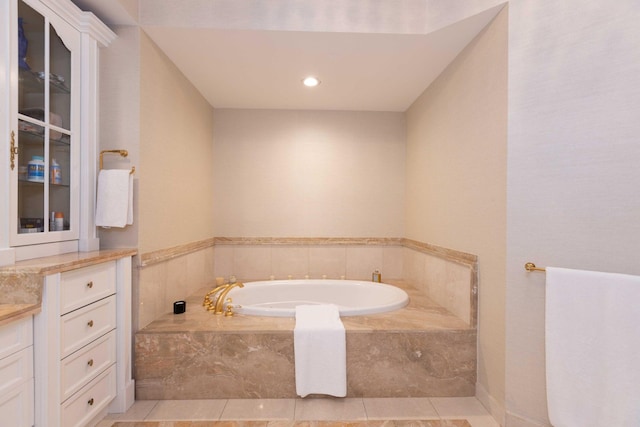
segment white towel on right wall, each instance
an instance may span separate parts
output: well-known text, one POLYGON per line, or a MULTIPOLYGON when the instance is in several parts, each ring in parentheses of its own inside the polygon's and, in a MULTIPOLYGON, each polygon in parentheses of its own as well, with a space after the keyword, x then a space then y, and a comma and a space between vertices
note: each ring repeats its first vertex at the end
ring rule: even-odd
POLYGON ((551 424, 556 427, 587 427, 640 426, 640 276, 547 267, 546 272, 546 366, 548 411, 551 424))

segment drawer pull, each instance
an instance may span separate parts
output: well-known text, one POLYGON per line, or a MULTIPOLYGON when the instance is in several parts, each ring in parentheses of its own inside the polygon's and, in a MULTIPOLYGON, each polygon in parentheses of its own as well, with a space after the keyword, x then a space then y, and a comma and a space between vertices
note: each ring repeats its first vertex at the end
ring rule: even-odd
POLYGON ((94 363, 94 361, 95 360, 91 359, 87 362, 88 366, 92 367, 94 363))
POLYGON ((94 288, 93 287, 93 282, 91 281, 89 282, 88 282, 86 286, 90 289, 94 288))
POLYGON ((94 404, 94 398, 90 398, 92 399, 89 399, 87 403, 91 406, 94 404))
POLYGON ((86 324, 90 327, 93 327, 94 325, 94 324, 93 320, 91 320, 86 324))

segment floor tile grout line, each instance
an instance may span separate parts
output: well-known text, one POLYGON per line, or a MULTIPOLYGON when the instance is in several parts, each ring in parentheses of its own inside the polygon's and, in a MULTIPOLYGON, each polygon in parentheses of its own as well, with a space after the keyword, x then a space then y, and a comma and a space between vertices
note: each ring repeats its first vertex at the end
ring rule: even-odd
POLYGON ((159 403, 160 401, 161 400, 156 400, 152 407, 149 410, 143 418, 142 421, 146 421, 147 420, 149 416, 153 411, 159 403))
POLYGON ((366 405, 365 406, 364 398, 361 398, 362 403, 365 415, 365 419, 368 423, 369 419, 369 416, 366 405))
POLYGON ((298 403, 298 399, 297 396, 294 400, 293 411, 293 419, 295 422, 297 418, 296 416, 296 412, 298 403))
POLYGON ((431 406, 437 415, 439 420, 443 420, 444 419, 443 417, 438 410, 438 409, 434 403, 433 402, 431 398, 428 398, 428 401, 431 406))
POLYGON ((218 421, 222 421, 222 417, 226 408, 229 403, 229 399, 225 399, 225 402, 218 416, 218 421))

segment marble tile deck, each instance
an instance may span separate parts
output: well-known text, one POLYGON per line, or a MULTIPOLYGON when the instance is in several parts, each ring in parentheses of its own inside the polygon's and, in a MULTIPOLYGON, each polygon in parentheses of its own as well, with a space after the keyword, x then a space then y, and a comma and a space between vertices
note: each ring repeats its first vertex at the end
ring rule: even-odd
MULTIPOLYGON (((294 319, 237 315, 233 317, 217 316, 205 311, 201 304, 207 288, 187 299, 187 312, 179 315, 166 314, 135 334, 135 363, 136 395, 138 399, 268 399, 295 398, 293 339, 294 319)), ((403 281, 393 283, 406 289, 410 296, 408 307, 392 312, 358 317, 342 317, 347 334, 347 397, 457 397, 474 395, 476 379, 476 330, 403 281)))
MULTIPOLYGON (((401 280, 387 281, 406 290, 410 297, 410 301, 407 307, 393 312, 366 316, 351 316, 341 318, 348 332, 395 331, 418 330, 476 330, 417 290, 410 284, 401 280)), ((231 318, 206 312, 202 306, 203 296, 216 285, 203 288, 187 299, 187 312, 179 315, 168 313, 155 320, 139 332, 143 334, 185 332, 197 332, 214 331, 220 333, 234 333, 248 331, 260 332, 293 331, 295 319, 291 318, 248 316, 236 315, 231 318)))

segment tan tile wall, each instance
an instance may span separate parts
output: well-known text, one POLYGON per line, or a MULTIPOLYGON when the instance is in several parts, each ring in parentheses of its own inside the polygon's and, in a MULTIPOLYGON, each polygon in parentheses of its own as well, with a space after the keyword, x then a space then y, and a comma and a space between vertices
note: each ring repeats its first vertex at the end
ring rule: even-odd
POLYGON ((402 247, 383 245, 316 245, 303 243, 298 245, 215 245, 215 276, 228 277, 233 274, 240 280, 267 280, 272 276, 277 279, 285 279, 289 278, 302 279, 306 276, 318 279, 324 277, 334 279, 371 280, 372 272, 377 269, 383 273, 383 279, 402 279, 402 247))
POLYGON ((133 303, 138 309, 134 311, 134 330, 139 330, 161 315, 173 311, 173 301, 183 300, 200 288, 213 281, 214 275, 214 249, 212 245, 208 247, 192 249, 192 252, 182 253, 176 249, 175 255, 167 257, 151 262, 139 261, 134 273, 133 303))
POLYGON ((452 260, 429 254, 410 248, 404 248, 403 254, 404 268, 404 279, 413 283, 436 302, 470 325, 475 325, 475 300, 474 271, 473 267, 452 260))

